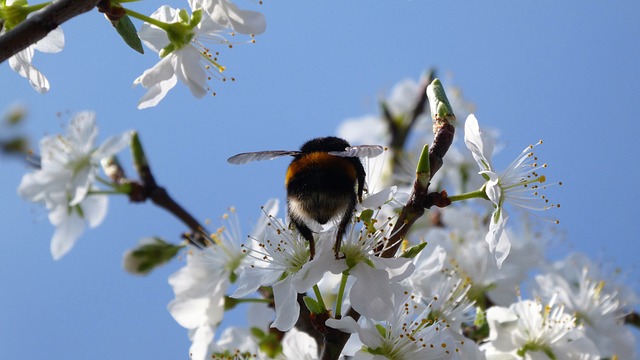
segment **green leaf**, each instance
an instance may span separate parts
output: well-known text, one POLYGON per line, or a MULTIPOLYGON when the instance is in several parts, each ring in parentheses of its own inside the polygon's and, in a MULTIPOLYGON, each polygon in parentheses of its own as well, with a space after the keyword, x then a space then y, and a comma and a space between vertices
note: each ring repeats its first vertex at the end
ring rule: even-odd
POLYGON ((118 33, 129 47, 138 52, 144 55, 144 50, 140 39, 134 26, 130 19, 127 15, 123 15, 115 25, 115 27, 118 33))
POLYGON ((410 259, 414 258, 426 247, 427 243, 428 242, 423 242, 404 251, 401 255, 402 258, 410 258, 410 259))
POLYGON ((324 310, 316 300, 306 295, 303 299, 307 307, 311 313, 316 314, 320 314, 324 312, 324 310))

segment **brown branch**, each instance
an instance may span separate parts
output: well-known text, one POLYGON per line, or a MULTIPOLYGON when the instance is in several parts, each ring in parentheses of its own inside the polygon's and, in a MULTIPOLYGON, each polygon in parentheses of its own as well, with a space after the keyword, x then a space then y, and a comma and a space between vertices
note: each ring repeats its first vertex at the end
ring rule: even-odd
POLYGON ((130 183, 133 187, 129 197, 132 202, 143 202, 149 199, 156 205, 168 211, 179 219, 190 228, 191 232, 190 236, 185 236, 192 244, 200 247, 207 246, 208 242, 206 228, 187 211, 173 199, 165 188, 158 185, 153 175, 149 166, 146 164, 138 167, 138 171, 140 178, 142 184, 136 183, 130 183))
POLYGON ((24 21, 5 33, 0 38, 0 64, 20 51, 35 43, 45 37, 48 33, 56 28, 63 23, 72 18, 92 10, 101 0, 58 0, 47 6, 42 10, 35 13, 24 21))
MULTIPOLYGON (((394 245, 384 251, 381 257, 391 258, 395 255, 403 239, 406 235, 413 224, 424 214, 425 210, 435 205, 440 207, 448 205, 442 203, 442 200, 434 193, 430 194, 427 186, 422 185, 417 178, 413 186, 413 190, 408 201, 402 209, 392 231, 393 236, 389 238, 389 243, 394 245)), ((431 178, 438 172, 442 165, 444 157, 450 146, 453 141, 455 130, 454 126, 447 121, 438 127, 434 138, 434 142, 429 151, 430 169, 431 178)))

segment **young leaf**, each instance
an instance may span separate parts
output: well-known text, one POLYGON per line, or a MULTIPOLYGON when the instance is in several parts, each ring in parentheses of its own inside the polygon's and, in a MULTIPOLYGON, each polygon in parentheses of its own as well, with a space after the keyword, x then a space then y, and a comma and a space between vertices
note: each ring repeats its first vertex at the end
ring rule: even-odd
POLYGON ((115 26, 118 33, 122 38, 126 44, 139 53, 144 54, 144 50, 140 39, 137 34, 135 27, 128 16, 126 15, 121 17, 115 26))

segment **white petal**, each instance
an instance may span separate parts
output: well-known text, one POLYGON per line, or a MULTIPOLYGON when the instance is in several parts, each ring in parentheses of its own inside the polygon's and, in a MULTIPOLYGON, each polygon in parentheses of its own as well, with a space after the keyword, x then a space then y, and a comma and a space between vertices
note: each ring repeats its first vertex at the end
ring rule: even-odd
POLYGON ((474 158, 478 164, 481 170, 492 170, 490 159, 493 154, 494 145, 493 144, 493 139, 480 130, 477 120, 473 114, 470 114, 465 123, 465 131, 464 140, 466 145, 472 152, 474 158))
POLYGON ((175 77, 174 68, 172 64, 172 59, 176 56, 173 53, 168 55, 162 59, 151 68, 144 71, 143 74, 134 81, 134 85, 139 84, 146 88, 149 88, 158 84, 162 82, 170 80, 175 77))
POLYGON ((282 275, 282 271, 275 271, 272 269, 246 266, 240 274, 236 282, 238 286, 236 290, 231 296, 235 298, 239 298, 255 292, 260 286, 269 286, 277 282, 282 275))
POLYGON ((173 60, 173 62, 175 73, 179 80, 186 84, 189 88, 191 92, 195 97, 200 98, 207 94, 206 85, 207 76, 204 69, 200 64, 203 55, 192 46, 187 46, 179 52, 173 60))
POLYGON ((486 183, 485 193, 486 193, 489 200, 493 202, 497 206, 501 205, 502 192, 502 188, 500 187, 498 175, 494 172, 490 171, 481 171, 480 174, 485 175, 490 179, 486 183))
POLYGON ((192 344, 189 350, 190 359, 195 360, 206 360, 210 359, 208 348, 209 350, 209 345, 213 340, 215 332, 214 328, 210 326, 203 326, 197 328, 193 335, 192 340, 192 344))
POLYGON ((507 235, 504 230, 508 217, 503 208, 498 212, 494 212, 491 219, 489 231, 486 236, 485 240, 489 246, 489 249, 496 259, 496 262, 499 270, 501 267, 503 262, 509 254, 511 245, 507 235))
POLYGON ((58 260, 68 252, 73 246, 84 230, 84 221, 75 211, 70 214, 67 214, 67 210, 65 206, 58 206, 55 211, 58 219, 55 231, 51 241, 50 248, 53 259, 58 260))
POLYGON ((140 100, 138 104, 138 109, 143 109, 156 106, 177 83, 177 79, 174 75, 170 79, 161 82, 150 87, 148 91, 140 100))
POLYGON ((376 265, 376 268, 386 270, 389 275, 390 280, 397 282, 404 280, 414 272, 415 266, 411 260, 407 258, 390 258, 374 257, 373 260, 376 265))
POLYGON ((390 318, 393 314, 393 293, 390 285, 388 273, 384 270, 375 269, 363 263, 360 263, 350 270, 350 274, 357 278, 353 285, 350 292, 351 306, 362 315, 373 319, 382 321, 390 318))
POLYGON ((82 167, 70 180, 68 186, 72 196, 72 198, 69 202, 69 205, 74 206, 78 204, 84 200, 88 192, 92 182, 94 178, 93 168, 89 167, 82 167))
POLYGON ((182 326, 188 329, 195 329, 206 323, 206 319, 205 314, 207 309, 211 303, 211 299, 207 297, 197 298, 184 298, 180 297, 175 299, 169 303, 168 310, 175 320, 182 326))
POLYGON ((73 144, 77 146, 79 150, 86 154, 93 150, 95 139, 98 133, 98 129, 96 125, 95 112, 85 111, 76 114, 70 121, 67 131, 69 140, 71 140, 73 144))
POLYGON ((288 331, 293 327, 298 319, 300 308, 297 299, 297 293, 291 283, 291 278, 285 278, 273 286, 274 299, 276 314, 276 318, 271 327, 279 329, 281 331, 288 331))
POLYGON ((266 28, 266 19, 262 13, 253 11, 240 10, 236 5, 230 2, 225 2, 223 6, 219 5, 214 7, 211 17, 217 22, 230 27, 237 32, 243 34, 260 34, 264 32, 266 28))
POLYGON ((414 262, 417 266, 412 278, 416 279, 417 278, 422 279, 427 278, 442 270, 447 253, 445 249, 440 245, 436 245, 434 249, 430 252, 425 249, 422 250, 414 260, 414 262))
POLYGON ((393 196, 397 190, 397 186, 393 186, 391 187, 385 188, 378 192, 367 197, 367 198, 363 199, 362 206, 367 209, 377 209, 387 203, 393 196))
POLYGON ((358 331, 358 335, 363 344, 364 344, 368 347, 373 348, 377 348, 381 346, 382 342, 381 335, 375 326, 375 324, 369 319, 365 319, 367 325, 362 327, 358 331))
POLYGON ((225 350, 232 351, 238 351, 242 353, 248 353, 255 354, 259 352, 259 347, 251 336, 248 328, 228 327, 221 334, 219 339, 216 343, 217 347, 219 347, 218 352, 221 352, 225 350))
POLYGON ((32 61, 34 52, 34 46, 30 46, 10 58, 9 59, 9 64, 12 69, 20 75, 28 80, 33 88, 40 93, 45 93, 49 90, 50 86, 47 78, 32 65, 32 61))
POLYGON ((357 323, 351 316, 346 316, 346 317, 339 319, 330 318, 326 320, 325 324, 329 327, 339 330, 343 332, 352 334, 357 332, 359 328, 357 323))
POLYGON ((145 45, 154 51, 158 53, 165 47, 170 43, 167 33, 163 30, 155 26, 148 23, 144 23, 138 32, 138 35, 145 45))
MULTIPOLYGON (((325 273, 329 271, 333 273, 340 273, 347 269, 346 261, 336 261, 334 251, 319 251, 328 247, 317 246, 318 253, 314 259, 304 264, 300 270, 293 276, 293 285, 297 292, 303 293, 309 290, 322 279, 325 273)), ((331 243, 327 241, 324 242, 319 241, 320 245, 327 245, 331 243)))
POLYGON ((42 39, 35 44, 35 49, 41 52, 46 53, 56 53, 62 51, 65 43, 64 35, 62 29, 59 27, 49 32, 43 39, 42 39))
POLYGON ((101 224, 105 218, 108 210, 108 195, 92 195, 85 198, 83 202, 80 205, 82 208, 84 219, 88 222, 90 227, 94 228, 101 224))
POLYGON ((130 131, 126 131, 119 135, 110 137, 102 143, 98 149, 94 152, 93 157, 98 161, 103 158, 108 157, 114 155, 119 152, 130 144, 132 132, 130 131))
POLYGON ((292 359, 309 360, 318 358, 318 347, 315 339, 306 333, 298 330, 295 328, 291 328, 284 336, 282 340, 282 351, 286 358, 287 359, 292 359))
POLYGON ((39 170, 31 173, 28 173, 24 175, 18 188, 18 194, 23 198, 30 201, 35 202, 47 201, 53 198, 66 198, 66 174, 55 172, 39 170))

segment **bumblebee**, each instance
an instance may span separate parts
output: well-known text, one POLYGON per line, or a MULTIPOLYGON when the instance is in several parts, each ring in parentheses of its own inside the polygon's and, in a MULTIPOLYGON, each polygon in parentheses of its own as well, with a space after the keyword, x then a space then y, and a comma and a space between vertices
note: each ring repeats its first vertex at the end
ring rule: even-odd
POLYGON ((310 140, 303 144, 299 151, 288 151, 282 150, 241 153, 231 157, 227 161, 232 164, 244 164, 252 161, 269 160, 284 156, 290 156, 294 158, 288 168, 285 177, 288 216, 291 223, 310 244, 310 258, 313 259, 315 252, 314 234, 308 225, 315 223, 323 225, 331 220, 340 218, 337 233, 333 249, 338 259, 341 241, 353 216, 357 203, 362 201, 366 173, 360 159, 362 157, 375 157, 383 152, 383 146, 371 145, 351 146, 346 140, 336 137, 322 137, 310 140))

